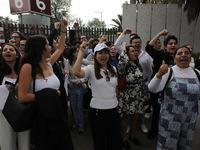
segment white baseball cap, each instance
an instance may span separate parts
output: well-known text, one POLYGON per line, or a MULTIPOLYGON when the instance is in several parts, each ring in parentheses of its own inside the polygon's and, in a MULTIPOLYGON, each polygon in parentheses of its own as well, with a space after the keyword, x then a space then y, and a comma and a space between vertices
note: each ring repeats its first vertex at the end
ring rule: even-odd
POLYGON ((97 44, 94 49, 94 54, 99 51, 103 50, 104 49, 108 50, 109 53, 110 51, 110 49, 106 44, 102 43, 101 44, 97 44))

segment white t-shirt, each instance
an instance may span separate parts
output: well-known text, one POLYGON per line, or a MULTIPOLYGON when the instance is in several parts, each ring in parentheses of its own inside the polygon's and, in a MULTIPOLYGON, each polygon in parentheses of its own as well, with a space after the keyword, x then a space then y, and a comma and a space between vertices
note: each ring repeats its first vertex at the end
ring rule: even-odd
POLYGON ((151 76, 153 72, 152 68, 153 60, 151 56, 146 52, 142 50, 141 51, 141 52, 139 56, 138 55, 139 62, 143 70, 143 78, 146 82, 150 83, 149 82, 151 78, 151 76))
MULTIPOLYGON (((154 78, 150 81, 150 82, 148 86, 149 90, 150 91, 154 93, 156 93, 163 90, 169 76, 169 74, 170 70, 168 68, 168 72, 164 75, 163 74, 162 79, 158 79, 155 74, 154 78)), ((192 68, 190 67, 185 68, 181 68, 175 65, 175 66, 172 67, 173 71, 171 79, 174 77, 187 78, 196 78, 198 82, 197 74, 196 76, 196 74, 192 68)), ((199 73, 200 75, 200 71, 197 70, 199 73)))
MULTIPOLYGON (((102 78, 98 80, 96 79, 94 71, 94 65, 89 65, 83 68, 83 69, 85 72, 85 78, 87 78, 91 84, 92 96, 91 102, 90 103, 90 107, 98 109, 109 109, 116 108, 118 104, 117 98, 116 96, 117 78, 118 77, 113 77, 109 76, 110 78, 110 82, 106 81, 106 75, 102 72, 105 70, 101 69, 100 71, 100 75, 101 74, 103 78, 102 78)), ((116 68, 114 68, 115 70, 116 72, 116 68)))

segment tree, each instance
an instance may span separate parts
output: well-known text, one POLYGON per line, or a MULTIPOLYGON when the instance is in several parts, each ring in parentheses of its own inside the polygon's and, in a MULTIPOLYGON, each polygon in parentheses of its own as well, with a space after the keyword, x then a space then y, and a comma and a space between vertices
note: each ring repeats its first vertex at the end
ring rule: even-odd
POLYGON ((51 22, 55 22, 60 21, 61 18, 64 18, 68 20, 70 19, 69 13, 69 9, 71 5, 71 0, 53 0, 51 1, 51 5, 52 15, 51 22))
POLYGON ((112 21, 116 24, 109 24, 116 28, 118 28, 119 31, 123 31, 122 26, 122 15, 119 14, 117 15, 118 19, 112 19, 112 21))
POLYGON ((78 18, 76 18, 75 21, 76 22, 79 24, 79 27, 86 27, 86 24, 84 24, 82 19, 78 18))
POLYGON ((105 22, 103 21, 101 22, 98 18, 94 18, 92 21, 88 21, 87 26, 87 27, 92 28, 105 28, 106 26, 105 22))
POLYGON ((16 24, 14 23, 18 23, 18 21, 17 20, 13 20, 8 17, 5 17, 5 18, 2 16, 0 16, 0 22, 2 22, 6 24, 12 23, 16 24))
POLYGON ((146 4, 144 3, 156 4, 160 3, 161 4, 178 4, 179 7, 183 7, 181 6, 184 5, 184 11, 188 12, 187 13, 187 18, 189 23, 191 23, 193 21, 197 20, 198 16, 199 18, 200 8, 200 0, 130 0, 130 3, 133 4, 146 4))
MULTIPOLYGON (((185 3, 184 11, 187 11, 187 16, 189 24, 190 23, 195 20, 197 20, 198 16, 199 18, 200 8, 200 1, 198 0, 187 0, 186 5, 185 3)), ((184 0, 180 0, 178 1, 182 1, 184 0)))

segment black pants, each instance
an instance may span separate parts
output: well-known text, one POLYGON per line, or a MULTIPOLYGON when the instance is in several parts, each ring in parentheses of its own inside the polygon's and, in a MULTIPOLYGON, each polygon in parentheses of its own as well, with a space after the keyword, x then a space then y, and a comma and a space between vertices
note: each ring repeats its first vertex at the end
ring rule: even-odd
POLYGON ((151 93, 150 91, 150 104, 153 108, 152 118, 151 123, 150 131, 149 132, 150 135, 155 136, 158 134, 158 126, 159 120, 160 108, 160 104, 158 102, 159 94, 161 93, 151 93))
POLYGON ((100 109, 96 109, 90 108, 89 111, 89 117, 91 125, 92 132, 94 144, 94 150, 123 150, 122 142, 122 138, 120 128, 120 118, 116 108, 112 109, 104 110, 100 109))
POLYGON ((37 114, 37 117, 35 118, 31 132, 32 136, 32 142, 35 146, 37 150, 74 150, 73 143, 72 144, 71 134, 68 127, 67 121, 63 113, 63 117, 62 117, 55 119, 51 119, 44 117, 41 115, 37 114))

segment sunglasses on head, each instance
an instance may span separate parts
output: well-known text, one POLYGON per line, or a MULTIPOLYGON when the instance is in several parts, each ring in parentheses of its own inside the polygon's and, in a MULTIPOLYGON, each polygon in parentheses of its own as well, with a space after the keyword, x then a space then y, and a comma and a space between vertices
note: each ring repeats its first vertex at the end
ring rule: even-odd
POLYGON ((106 81, 109 82, 110 80, 109 74, 107 70, 105 70, 104 73, 106 77, 106 81))

